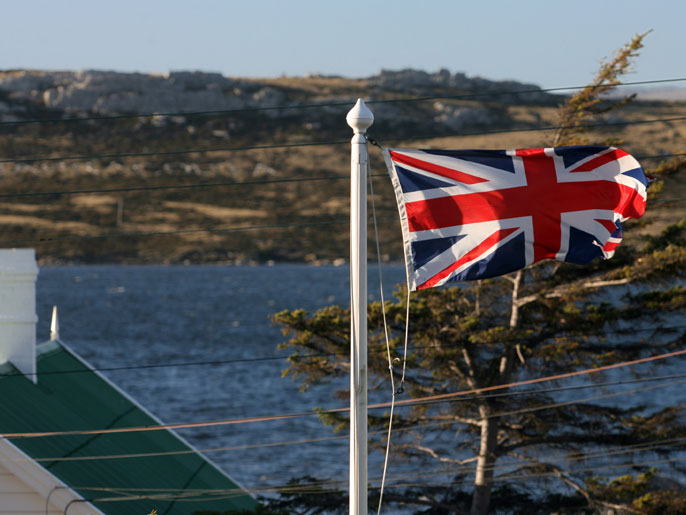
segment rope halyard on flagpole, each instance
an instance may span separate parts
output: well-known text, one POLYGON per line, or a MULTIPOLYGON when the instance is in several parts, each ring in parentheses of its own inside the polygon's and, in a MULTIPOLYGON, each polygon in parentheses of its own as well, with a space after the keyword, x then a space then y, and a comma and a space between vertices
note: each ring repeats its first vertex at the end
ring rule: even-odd
POLYGON ((408 279, 407 288, 406 311, 405 322, 404 345, 403 357, 402 364, 402 373, 400 383, 396 393, 400 394, 404 393, 404 385, 406 373, 407 355, 409 336, 410 301, 411 293, 410 285, 408 279))
MULTIPOLYGON (((396 396, 404 393, 404 385, 406 370, 409 327, 410 286, 408 281, 407 286, 408 293, 404 345, 404 349, 402 361, 402 372, 400 384, 396 389, 395 384, 393 362, 400 361, 398 357, 394 359, 391 356, 389 334, 387 322, 385 301, 383 289, 383 282, 380 246, 378 228, 375 206, 372 175, 368 163, 368 171, 374 230, 375 234, 376 250, 378 265, 383 324, 392 393, 390 408, 388 432, 383 471, 380 489, 379 501, 377 515, 380 515, 381 510, 391 444, 393 420, 396 396)), ((374 139, 368 138, 369 142, 380 149, 383 153, 384 148, 374 139)))
MULTIPOLYGON (((407 276, 407 300, 406 309, 404 341, 404 346, 402 362, 402 372, 399 386, 394 391, 395 394, 400 394, 404 393, 404 385, 406 373, 407 354, 409 337, 409 325, 410 303, 411 288, 409 280, 407 276)), ((369 142, 380 149, 382 153, 387 149, 379 143, 376 139, 368 138, 369 142)), ((373 198, 373 190, 372 193, 372 206, 374 209, 373 198)), ((370 187, 371 185, 371 173, 370 175, 370 187)), ((399 357, 395 359, 399 362, 399 357)), ((374 221, 376 225, 376 217, 374 221)))
MULTIPOLYGON (((380 515, 381 511, 384 490, 390 450, 392 430, 396 391, 394 381, 393 360, 391 356, 388 326, 387 322, 385 300, 384 296, 382 268, 378 227, 375 206, 375 201, 371 171, 368 162, 367 172, 369 183, 376 248, 377 264, 379 279, 379 284, 384 334, 386 346, 392 395, 391 400, 388 431, 383 470, 378 504, 377 515, 380 515)), ((379 145, 375 141, 369 140, 371 144, 379 145)))

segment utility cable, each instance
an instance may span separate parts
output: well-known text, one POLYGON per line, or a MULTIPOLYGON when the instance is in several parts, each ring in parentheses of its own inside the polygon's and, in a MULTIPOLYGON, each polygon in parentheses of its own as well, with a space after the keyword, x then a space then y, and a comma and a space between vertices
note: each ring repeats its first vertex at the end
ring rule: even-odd
MULTIPOLYGON (((158 457, 203 453, 226 452, 275 447, 281 447, 344 440, 349 438, 349 434, 297 440, 270 442, 240 445, 171 451, 135 453, 125 453, 105 455, 96 455, 31 458, 14 458, 0 459, 0 463, 7 462, 15 463, 32 462, 55 462, 88 461, 158 457)), ((446 423, 443 422, 407 425, 394 431, 398 432, 410 432, 446 423)), ((368 435, 377 435, 386 434, 385 430, 369 431, 368 435)))
MULTIPOLYGON (((524 94, 547 93, 588 89, 598 89, 608 86, 605 84, 591 85, 565 87, 558 87, 542 89, 487 91, 476 93, 472 93, 452 95, 440 95, 382 100, 369 100, 366 104, 385 103, 401 103, 420 102, 434 100, 455 100, 484 97, 524 94)), ((661 79, 653 81, 642 81, 628 82, 613 84, 612 87, 619 86, 633 86, 686 81, 686 78, 675 78, 673 79, 661 79)))
MULTIPOLYGON (((477 395, 465 396, 450 400, 432 401, 425 403, 428 404, 439 402, 468 402, 476 400, 501 398, 532 395, 552 393, 588 389, 596 389, 633 384, 686 378, 686 373, 658 376, 606 382, 566 386, 560 386, 548 388, 532 389, 477 395)), ((80 370, 74 371, 55 372, 58 373, 65 373, 92 372, 92 370, 80 370)), ((19 377, 25 375, 20 373, 12 376, 4 376, 7 377, 19 377)), ((401 432, 405 428, 396 430, 401 432)), ((46 375, 38 373, 37 375, 46 375)))
POLYGON ((130 152, 124 153, 98 154, 62 156, 40 156, 28 158, 23 158, 1 159, 0 164, 11 163, 46 162, 100 159, 110 159, 132 157, 171 156, 202 153, 225 152, 271 149, 340 145, 350 142, 343 140, 333 140, 335 141, 307 142, 255 145, 249 146, 225 147, 214 147, 195 149, 188 149, 172 151, 130 152))
POLYGON ((262 180, 203 183, 151 186, 136 186, 113 188, 83 189, 77 190, 45 191, 18 193, 0 193, 0 199, 5 198, 17 198, 47 196, 78 195, 85 194, 95 194, 125 192, 151 191, 166 190, 211 188, 262 185, 300 182, 314 182, 321 181, 350 180, 349 176, 337 176, 317 177, 302 177, 262 180))
POLYGON ((183 229, 168 231, 153 231, 121 233, 109 233, 93 235, 74 235, 58 237, 46 237, 30 239, 0 240, 0 245, 5 246, 12 246, 28 244, 36 244, 54 242, 118 238, 161 236, 185 234, 198 233, 228 233, 255 230, 286 229, 347 224, 349 220, 331 220, 329 221, 324 221, 278 224, 252 225, 228 227, 210 227, 195 229, 183 229))
MULTIPOLYGON (((125 453, 105 455, 68 456, 60 457, 14 458, 0 459, 0 463, 7 462, 15 463, 32 462, 61 462, 84 461, 95 461, 173 456, 202 453, 229 452, 274 447, 280 447, 337 441, 342 441, 349 438, 348 434, 295 440, 217 447, 159 452, 125 453)), ((628 445, 612 447, 608 450, 596 451, 570 457, 568 453, 556 454, 536 457, 540 460, 550 460, 563 459, 569 461, 581 461, 585 460, 638 452, 647 452, 671 444, 675 444, 685 441, 685 437, 656 440, 628 445)), ((415 424, 395 429, 396 432, 407 432, 430 428, 438 425, 457 424, 457 421, 415 424)), ((386 430, 370 431, 369 435, 380 435, 386 433, 386 430)), ((503 466, 492 467, 494 470, 503 466)))
MULTIPOLYGON (((529 459, 520 457, 517 462, 510 462, 486 468, 495 471, 507 469, 533 461, 552 460, 581 461, 625 454, 632 454, 638 452, 648 452, 663 447, 668 444, 677 445, 686 439, 683 437, 649 441, 631 445, 610 447, 608 451, 595 451, 570 457, 566 454, 547 455, 529 459)), ((90 487, 74 487, 79 490, 95 490, 122 493, 141 492, 169 492, 180 491, 178 489, 111 487, 106 486, 90 487)), ((130 455, 71 457, 63 458, 62 461, 70 461, 88 459, 105 459, 135 457, 143 457, 196 452, 190 450, 165 453, 145 453, 130 455)), ((323 480, 301 485, 289 485, 284 488, 290 492, 315 487, 324 487, 342 483, 342 481, 333 481, 323 480)), ((469 472, 472 467, 462 465, 458 468, 444 467, 435 470, 439 475, 459 473, 463 471, 469 472)), ((216 494, 227 491, 222 489, 193 489, 187 488, 182 490, 186 494, 216 494)), ((33 459, 27 458, 22 460, 1 460, 14 462, 23 461, 36 461, 59 460, 61 458, 41 458, 33 459)), ((417 473, 411 474, 395 474, 392 479, 397 479, 410 477, 417 473)), ((421 472, 423 477, 431 476, 436 474, 426 470, 421 472)), ((328 439, 338 439, 345 438, 345 436, 336 436, 328 439)), ((206 452, 203 450, 198 450, 197 452, 206 452)))
MULTIPOLYGON (((463 465, 459 467, 445 467, 441 470, 432 473, 423 471, 419 472, 412 472, 404 474, 397 474, 390 479, 395 480, 420 476, 422 478, 463 474, 468 474, 473 472, 473 466, 463 465)), ((566 472, 572 474, 576 473, 587 472, 609 468, 631 468, 651 463, 665 463, 681 461, 686 459, 686 455, 682 457, 662 460, 657 460, 635 463, 621 463, 597 465, 580 469, 567 470, 566 472)), ((510 470, 510 474, 512 474, 512 468, 520 465, 526 468, 526 463, 512 463, 510 464, 504 464, 493 467, 485 467, 485 471, 495 471, 510 470)), ((545 473, 532 473, 525 475, 517 475, 516 477, 522 479, 528 479, 540 477, 547 477, 549 474, 545 473)), ((505 475, 494 478, 493 481, 500 481, 513 478, 513 475, 505 475)), ((465 483, 469 478, 465 478, 458 481, 452 481, 450 485, 465 483)), ((400 484, 396 484, 388 485, 391 487, 407 487, 408 483, 400 484)), ((543 462, 541 463, 534 463, 533 466, 540 465, 550 465, 552 464, 543 462)), ((337 482, 325 483, 321 486, 331 486, 337 482)), ((429 486, 425 484, 414 483, 415 486, 429 486)), ((630 451, 624 454, 634 454, 630 451)), ((373 487, 370 484, 370 488, 379 488, 373 487)))
MULTIPOLYGON (((104 159, 110 159, 134 157, 169 156, 203 153, 230 152, 269 149, 340 145, 350 143, 346 140, 324 141, 272 144, 230 147, 215 147, 169 151, 134 152, 80 155, 48 156, 40 156, 17 158, 0 159, 0 164, 66 161, 104 159)), ((455 134, 446 133, 396 138, 387 138, 393 141, 406 141, 441 138, 462 137, 523 132, 558 130, 561 126, 545 126, 540 127, 501 129, 486 131, 463 132, 455 134)), ((646 124, 686 120, 686 116, 679 117, 660 118, 645 120, 602 122, 574 126, 575 129, 582 129, 646 124)))
MULTIPOLYGON (((4 374, 0 374, 0 380, 15 377, 37 377, 55 375, 100 372, 122 371, 181 367, 206 366, 219 366, 231 364, 283 360, 288 356, 273 356, 231 359, 225 360, 212 360, 164 363, 153 363, 138 365, 126 365, 106 367, 96 367, 85 369, 62 370, 27 373, 20 372, 4 374)), ((686 329, 686 326, 663 326, 591 333, 586 333, 582 336, 594 336, 634 334, 638 332, 659 331, 673 331, 686 329)), ((315 359, 323 357, 337 357, 336 353, 312 353, 298 356, 299 359, 315 359)), ((413 351, 425 349, 434 347, 430 345, 416 345, 409 349, 413 351)), ((510 340, 491 343, 511 343, 515 342, 524 343, 527 339, 520 340, 510 340)), ((380 352, 385 352, 385 350, 370 350, 369 353, 380 352)), ((462 344, 456 344, 449 347, 455 347, 462 344)), ((668 376, 672 378, 681 376, 668 376)), ((554 389, 550 391, 558 391, 554 389)))
MULTIPOLYGON (((686 374, 672 374, 662 376, 641 378, 626 380, 578 385, 568 386, 562 386, 527 390, 511 391, 499 393, 493 393, 481 395, 474 395, 452 399, 448 402, 465 402, 484 399, 494 399, 521 396, 552 393, 585 389, 605 388, 607 387, 659 381, 664 381, 670 379, 679 379, 686 378, 686 374)), ((434 402, 446 402, 442 400, 440 401, 429 401, 424 404, 430 404, 434 402)))
MULTIPOLYGON (((558 461, 562 460, 567 461, 576 462, 624 455, 638 453, 655 451, 668 445, 683 445, 686 437, 675 438, 656 440, 623 446, 610 447, 609 449, 593 451, 583 454, 575 454, 569 457, 569 453, 560 453, 552 455, 526 458, 520 458, 520 463, 529 463, 533 461, 558 461)), ((501 470, 518 464, 519 463, 507 463, 507 464, 491 467, 492 470, 501 470)))
POLYGON ((686 201, 686 197, 684 198, 677 198, 661 199, 654 201, 648 201, 648 204, 652 205, 656 205, 674 203, 682 202, 686 201))
MULTIPOLYGON (((344 413, 350 411, 349 407, 320 410, 313 412, 295 413, 245 418, 159 425, 86 430, 26 432, 5 433, 0 437, 3 439, 102 434, 112 434, 136 432, 145 432, 163 430, 218 426, 299 418, 324 414, 344 413)), ((459 397, 527 385, 592 374, 613 369, 656 361, 686 354, 686 348, 684 350, 652 356, 635 360, 622 362, 595 368, 584 369, 572 372, 480 388, 398 401, 396 405, 418 405, 433 401, 459 397)), ((390 402, 371 404, 368 409, 378 409, 390 407, 390 402)))
MULTIPOLYGON (((341 180, 350 180, 349 175, 333 175, 324 177, 302 177, 245 181, 240 181, 205 183, 177 184, 153 186, 131 186, 112 188, 105 188, 70 190, 43 191, 8 193, 0 193, 0 199, 7 198, 17 198, 51 196, 111 193, 184 189, 191 189, 250 186, 298 182, 332 181, 341 180)), ((665 154, 640 156, 635 156, 636 160, 659 159, 686 156, 686 153, 665 154)), ((670 201, 684 201, 681 199, 661 199, 650 203, 658 203, 670 201)), ((386 173, 380 174, 371 174, 370 177, 387 177, 386 173)))
MULTIPOLYGON (((91 116, 64 118, 53 118, 0 121, 0 125, 18 125, 98 121, 112 121, 117 120, 162 117, 203 117, 215 115, 227 115, 276 111, 297 110, 301 109, 349 107, 354 104, 354 100, 346 101, 292 105, 236 108, 232 109, 168 112, 158 112, 131 114, 91 116)), ((454 100, 485 97, 539 93, 548 93, 577 90, 589 88, 594 89, 606 86, 583 85, 585 86, 574 86, 547 88, 536 88, 513 90, 501 90, 450 95, 440 95, 391 99, 368 100, 366 104, 401 103, 410 103, 434 100, 454 100)), ((673 78, 667 79, 627 82, 611 85, 615 87, 620 87, 669 83, 686 81, 686 78, 673 78)))
MULTIPOLYGON (((109 233, 90 235, 76 235, 6 240, 0 240, 0 245, 11 246, 30 244, 40 244, 57 242, 117 238, 126 238, 175 235, 195 233, 222 233, 255 230, 280 229, 331 225, 341 225, 349 222, 332 220, 328 221, 307 222, 284 224, 270 224, 227 227, 209 227, 194 229, 181 229, 166 231, 153 231, 118 233, 109 233)), ((650 203, 654 205, 686 201, 683 198, 658 200, 650 203)), ((0 195, 0 197, 7 197, 31 195, 46 195, 54 193, 33 193, 29 194, 12 194, 0 195)), ((395 221, 395 218, 378 218, 384 221, 395 221)))
MULTIPOLYGON (((570 457, 566 454, 549 455, 536 457, 535 460, 555 460, 564 459, 568 461, 581 461, 625 454, 632 454, 636 452, 646 452, 663 447, 668 444, 677 444, 686 439, 683 437, 648 441, 631 445, 610 447, 607 451, 594 451, 584 454, 570 457)), ((180 491, 176 489, 111 487, 104 486, 91 487, 75 487, 80 490, 96 490, 120 493, 141 492, 169 492, 180 491)), ((290 492, 301 491, 315 487, 322 487, 344 483, 340 481, 333 481, 323 480, 313 482, 306 485, 289 485, 284 488, 290 492)), ((462 471, 470 471, 472 467, 461 465, 458 469, 454 468, 442 467, 438 469, 438 474, 430 473, 428 475, 441 475, 458 473, 462 471)), ((211 489, 182 489, 187 494, 217 494, 227 490, 211 489)), ((498 470, 509 469, 520 464, 509 462, 505 464, 489 467, 488 470, 498 470)), ((410 474, 395 474, 392 479, 408 478, 410 474)), ((528 463, 535 459, 519 458, 519 463, 528 463)), ((98 459, 95 457, 70 457, 63 460, 86 458, 98 459)), ((32 461, 41 461, 60 458, 39 458, 32 461)), ((422 477, 427 477, 427 470, 422 472, 422 477)), ((115 455, 110 458, 123 457, 125 455, 115 455)), ((149 455, 157 455, 158 453, 149 453, 149 455)), ((345 437, 330 437, 332 439, 345 437)), ((144 454, 131 456, 145 456, 144 454)), ((193 451, 179 451, 183 452, 195 452, 193 451)), ((159 453, 161 455, 172 453, 159 453)), ((256 491, 250 488, 251 492, 256 491)))
MULTIPOLYGON (((445 399, 449 399, 465 395, 473 394, 477 395, 486 392, 494 391, 512 387, 523 386, 543 382, 552 381, 596 373, 628 366, 679 356, 686 354, 686 349, 682 350, 648 357, 589 369, 584 369, 576 371, 540 378, 525 380, 502 385, 496 385, 457 392, 436 395, 399 401, 398 403, 403 405, 424 404, 428 402, 445 399)), ((369 408, 386 407, 382 404, 369 405, 369 408)))
MULTIPOLYGON (((605 464, 600 466, 588 467, 580 469, 567 470, 566 473, 573 474, 577 474, 602 470, 610 469, 625 468, 629 467, 633 468, 642 466, 662 464, 679 462, 685 460, 686 460, 686 456, 680 456, 680 457, 646 461, 640 462, 633 462, 629 464, 605 464)), ((508 481, 513 480, 534 478, 553 477, 557 475, 553 472, 541 472, 539 473, 535 473, 523 475, 514 475, 514 474, 495 477, 493 481, 508 481)))
MULTIPOLYGON (((260 488, 213 490, 190 490, 189 493, 193 492, 197 494, 215 494, 239 492, 243 494, 248 493, 254 494, 275 493, 299 493, 303 494, 312 493, 321 493, 321 488, 345 486, 345 480, 329 480, 327 481, 319 481, 303 485, 269 486, 260 488)), ((577 469, 567 470, 568 474, 577 474, 617 468, 636 467, 667 463, 674 463, 686 460, 686 455, 681 457, 617 464, 605 464, 577 469)), ((128 492, 171 492, 178 491, 178 489, 130 488, 84 487, 73 487, 79 490, 109 491, 118 490, 128 492)), ((502 475, 494 478, 494 481, 502 481, 516 479, 525 479, 551 477, 555 473, 541 472, 539 473, 502 475)), ((430 474, 420 471, 395 476, 390 479, 399 479, 419 476, 423 478, 431 476, 448 475, 452 471, 449 469, 440 473, 430 474)), ((439 486, 435 484, 417 483, 392 484, 391 487, 430 486, 439 486)), ((452 480, 444 486, 453 486, 457 483, 467 482, 467 478, 458 481, 452 480)), ((380 487, 370 485, 370 489, 376 489, 380 487)), ((512 466, 503 466, 503 468, 512 468, 512 466)), ((372 483, 379 479, 372 479, 372 483)))
MULTIPOLYGON (((336 175, 324 177, 308 177, 247 181, 242 181, 207 183, 199 183, 151 186, 129 186, 125 187, 69 190, 41 191, 9 193, 0 193, 0 199, 52 196, 74 195, 150 191, 155 191, 185 189, 193 189, 248 186, 288 183, 346 180, 350 180, 350 176, 340 176, 336 175)), ((686 154, 666 154, 658 156, 636 156, 637 160, 674 157, 686 155, 686 154)), ((684 197, 675 199, 665 199, 649 200, 649 204, 683 201, 684 197)), ((372 174, 371 177, 387 177, 387 174, 372 174)))
MULTIPOLYGON (((655 440, 623 446, 610 446, 606 449, 591 452, 584 454, 575 454, 571 456, 567 453, 562 453, 532 457, 519 457, 510 459, 503 463, 484 467, 484 471, 491 472, 499 472, 503 470, 510 470, 515 467, 533 463, 538 464, 547 464, 562 460, 569 462, 575 462, 640 453, 655 451, 668 445, 677 446, 684 445, 685 437, 655 440)), ((438 467, 422 472, 422 477, 441 475, 454 475, 472 472, 474 466, 460 463, 457 467, 446 466, 438 467)), ((409 474, 399 474, 394 476, 394 479, 412 476, 409 474)))
MULTIPOLYGON (((177 235, 199 233, 227 233, 257 230, 287 229, 348 224, 349 220, 331 220, 327 221, 305 222, 281 224, 268 224, 225 227, 209 227, 194 229, 181 229, 166 231, 149 231, 117 233, 106 233, 91 235, 84 234, 49 237, 4 240, 0 240, 0 246, 13 246, 30 244, 34 245, 59 242, 87 240, 100 240, 114 238, 128 238, 177 235)), ((667 199, 652 203, 659 205, 686 201, 686 197, 677 199, 667 199)), ((382 221, 396 221, 394 217, 377 218, 382 221)))
MULTIPOLYGON (((582 401, 576 400, 567 401, 550 404, 546 404, 532 407, 515 410, 502 411, 485 416, 478 419, 480 421, 492 418, 497 418, 534 412, 538 411, 563 407, 580 403, 582 401)), ((618 396, 652 390, 686 383, 686 379, 682 379, 664 383, 656 385, 652 385, 625 391, 602 394, 585 398, 582 402, 588 402, 610 398, 618 396)))
MULTIPOLYGON (((577 474, 600 471, 610 469, 623 469, 639 467, 651 465, 675 463, 686 460, 686 456, 679 456, 681 457, 652 460, 638 462, 615 464, 607 464, 563 471, 568 474, 577 474)), ((527 474, 507 474, 493 478, 493 482, 497 482, 517 480, 524 480, 540 478, 557 477, 556 472, 536 472, 527 474)), ((450 487, 467 482, 468 478, 458 479, 452 479, 448 482, 440 483, 420 483, 416 482, 408 483, 397 483, 389 486, 396 488, 421 487, 439 486, 450 487)), ((417 472, 423 477, 427 477, 425 473, 417 472)), ((379 488, 370 485, 370 489, 375 488, 379 488)), ((447 475, 447 473, 433 475, 447 475)))
MULTIPOLYGON (((440 476, 462 474, 466 474, 473 471, 473 466, 469 465, 460 465, 457 467, 444 467, 440 468, 433 473, 424 471, 420 472, 422 478, 434 476, 440 476)), ((573 473, 583 472, 608 468, 634 467, 646 463, 655 463, 652 461, 650 462, 623 464, 609 464, 568 471, 568 472, 573 473)), ((510 462, 485 468, 486 471, 495 471, 510 470, 514 467, 522 465, 526 466, 532 460, 521 462, 510 462)), ((404 474, 397 474, 391 479, 398 479, 416 476, 416 472, 404 474)), ((632 454, 635 452, 642 452, 642 450, 634 451, 632 448, 623 453, 619 452, 612 454, 608 454, 608 456, 618 456, 622 454, 632 454)), ((568 461, 582 461, 586 459, 585 455, 569 458, 568 461)), ((686 459, 686 455, 677 459, 659 460, 661 462, 680 461, 686 459)), ((536 473, 525 476, 517 476, 522 478, 543 477, 536 473)), ((604 457, 599 453, 595 453, 590 459, 604 457)), ((550 459, 546 455, 536 459, 541 460, 550 459)), ((664 444, 658 444, 653 447, 658 448, 664 446, 664 444)), ((565 455, 559 455, 560 459, 564 459, 565 455)), ((647 447, 645 452, 653 450, 647 447)), ((402 485, 393 484, 394 488, 402 485)), ((459 482, 466 482, 466 478, 459 482)), ((538 463, 541 465, 546 465, 546 463, 538 463)), ((500 476, 503 480, 506 476, 500 476)), ((493 480, 500 480, 498 477, 493 480)))
POLYGON ((686 153, 673 153, 669 154, 658 154, 650 155, 638 156, 634 156, 637 160, 658 159, 663 159, 669 157, 681 157, 686 156, 686 153))
MULTIPOLYGON (((286 487, 274 486, 252 489, 246 489, 247 492, 256 494, 263 493, 283 493, 321 494, 321 489, 327 487, 345 486, 344 480, 315 481, 314 483, 302 485, 290 485, 286 487)), ((650 465, 681 462, 686 459, 686 455, 680 457, 619 464, 606 464, 564 471, 570 474, 576 474, 611 469, 646 466, 650 465)), ((422 483, 416 482, 389 485, 396 488, 405 487, 453 486, 465 482, 469 479, 465 478, 460 480, 453 479, 446 483, 422 483)), ((493 481, 502 481, 514 479, 525 479, 549 477, 554 477, 555 473, 541 472, 543 473, 517 474, 504 475, 496 477, 493 481)), ((428 476, 424 471, 417 471, 410 474, 401 474, 390 479, 395 479, 419 476, 423 478, 428 476)), ((440 473, 430 474, 434 476, 450 474, 451 469, 440 473)), ((376 489, 380 486, 370 485, 369 489, 376 489)), ((503 468, 512 468, 512 466, 503 466, 503 468)), ((370 481, 379 481, 372 478, 370 481)))
MULTIPOLYGON (((290 111, 302 109, 322 108, 349 107, 354 104, 354 100, 347 102, 343 101, 330 103, 318 103, 275 106, 253 107, 217 110, 167 112, 157 112, 133 114, 90 116, 63 118, 54 118, 0 121, 0 126, 5 125, 19 125, 80 122, 99 121, 111 121, 133 119, 165 117, 209 117, 215 115, 229 115, 275 111, 290 111)), ((677 81, 673 78, 670 82, 677 81)))
POLYGON ((504 129, 500 129, 489 131, 465 132, 457 134, 434 134, 396 138, 387 138, 392 141, 408 141, 432 139, 443 138, 477 136, 485 136, 495 134, 501 134, 523 132, 530 132, 545 131, 563 129, 587 129, 633 125, 638 125, 654 123, 680 121, 686 120, 686 116, 645 120, 608 122, 602 122, 579 125, 567 127, 561 126, 551 126, 524 128, 504 129))
MULTIPOLYGON (((345 480, 321 480, 301 485, 268 486, 264 487, 241 489, 209 489, 141 487, 85 486, 73 486, 75 490, 108 492, 123 495, 133 495, 144 492, 151 495, 172 494, 176 492, 183 496, 188 497, 195 495, 218 495, 235 493, 302 493, 319 491, 323 488, 345 485, 345 480)), ((650 451, 670 443, 676 444, 684 438, 676 438, 621 447, 616 451, 611 451, 607 454, 593 453, 566 458, 566 455, 542 456, 537 460, 564 459, 571 461, 580 461, 607 456, 614 456, 639 452, 650 451)), ((428 477, 466 472, 470 472, 473 467, 462 465, 457 468, 451 467, 440 467, 431 471, 424 471, 396 474, 391 479, 395 480, 415 477, 419 474, 423 477, 428 477)), ((574 473, 630 466, 638 466, 657 462, 653 460, 644 462, 628 464, 609 464, 568 471, 574 473)), ((511 469, 521 464, 523 465, 530 462, 522 459, 520 463, 513 462, 486 468, 490 470, 497 471, 511 469)), ((660 463, 682 461, 686 456, 663 460, 656 460, 660 463)), ((522 478, 541 477, 539 472, 522 476, 517 476, 522 478)), ((504 480, 506 476, 501 476, 495 480, 504 480)), ((370 482, 380 481, 377 479, 370 479, 370 482)))

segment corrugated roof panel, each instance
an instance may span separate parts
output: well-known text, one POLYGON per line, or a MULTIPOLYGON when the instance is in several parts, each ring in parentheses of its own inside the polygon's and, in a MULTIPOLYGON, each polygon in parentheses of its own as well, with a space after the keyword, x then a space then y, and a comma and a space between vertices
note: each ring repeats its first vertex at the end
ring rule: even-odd
MULTIPOLYGON (((161 515, 190 514, 198 510, 222 511, 255 508, 256 502, 223 473, 197 453, 166 456, 72 461, 40 461, 43 466, 104 512, 113 515, 147 514, 154 508, 161 515)), ((54 342, 39 346, 38 368, 39 378, 38 385, 18 373, 11 365, 0 366, 0 433, 82 430, 153 425, 159 425, 157 421, 96 373, 90 370, 66 348, 54 342), (82 369, 81 373, 50 373, 82 369)), ((33 458, 95 456, 190 450, 189 446, 171 431, 157 431, 99 435, 82 435, 13 439, 12 443, 33 458)))

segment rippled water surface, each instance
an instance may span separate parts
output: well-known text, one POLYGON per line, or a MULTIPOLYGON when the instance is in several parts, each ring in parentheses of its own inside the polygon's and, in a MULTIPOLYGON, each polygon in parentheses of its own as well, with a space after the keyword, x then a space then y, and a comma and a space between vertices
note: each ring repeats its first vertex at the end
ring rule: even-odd
MULTIPOLYGON (((175 423, 233 419, 312 411, 312 407, 345 407, 347 402, 332 398, 332 390, 346 387, 350 379, 343 377, 335 384, 312 388, 304 395, 290 379, 281 379, 285 353, 275 348, 284 338, 279 329, 269 321, 269 315, 284 309, 304 308, 311 311, 332 304, 349 305, 348 268, 281 265, 270 267, 176 266, 78 266, 41 268, 37 285, 38 341, 48 339, 52 305, 59 307, 62 340, 99 369, 194 362, 229 361, 233 363, 139 368, 103 371, 108 377, 166 423, 175 423)), ((245 487, 253 489, 282 484, 295 477, 309 476, 338 480, 346 487, 348 471, 348 437, 332 439, 333 433, 313 417, 182 430, 181 434, 245 487)), ((555 400, 585 399, 607 404, 624 403, 642 404, 650 410, 683 402, 683 383, 668 382, 649 384, 627 384, 610 388, 557 392, 555 400)), ((386 295, 404 279, 404 269, 398 265, 383 268, 386 295)), ((681 372, 682 358, 659 364, 645 364, 641 370, 654 370, 656 375, 681 372)), ((370 454, 369 478, 380 478, 382 470, 381 453, 370 454)), ((378 269, 369 267, 369 297, 378 298, 378 269)), ((391 460, 392 474, 406 474, 409 464, 391 460)), ((633 379, 628 368, 605 379, 633 379)), ((450 448, 461 435, 446 432, 444 444, 450 448)), ((638 327, 636 333, 620 337, 626 340, 648 337, 638 327)), ((684 317, 674 317, 667 325, 686 324, 684 317)), ((570 384, 582 384, 578 378, 570 384)))

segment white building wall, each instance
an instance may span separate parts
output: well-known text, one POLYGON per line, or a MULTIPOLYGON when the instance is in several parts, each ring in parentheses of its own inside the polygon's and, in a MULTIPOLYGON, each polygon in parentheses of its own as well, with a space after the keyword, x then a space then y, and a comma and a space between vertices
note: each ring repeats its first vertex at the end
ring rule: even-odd
MULTIPOLYGON (((23 481, 16 476, 0 462, 0 515, 46 515, 46 498, 42 496, 23 481)), ((47 513, 50 515, 61 515, 62 511, 50 501, 47 513)))
POLYGON ((71 502, 75 500, 82 501, 81 497, 68 487, 60 480, 8 441, 0 439, 0 515, 46 515, 46 503, 48 503, 48 515, 55 515, 64 514, 65 507, 69 506, 67 515, 103 515, 102 512, 87 502, 71 502))

